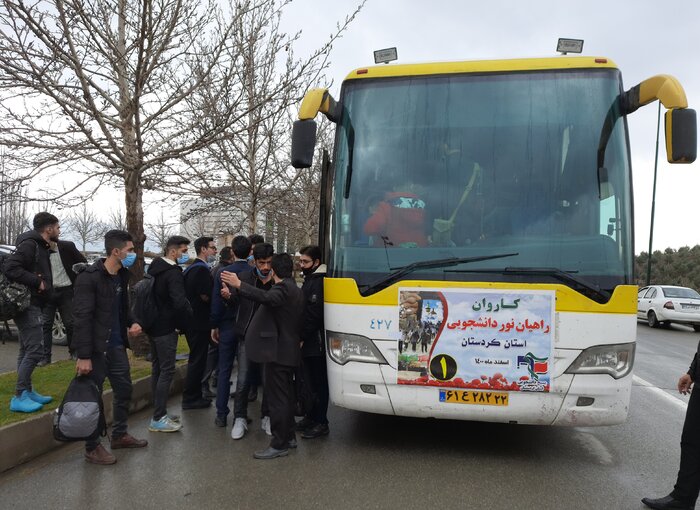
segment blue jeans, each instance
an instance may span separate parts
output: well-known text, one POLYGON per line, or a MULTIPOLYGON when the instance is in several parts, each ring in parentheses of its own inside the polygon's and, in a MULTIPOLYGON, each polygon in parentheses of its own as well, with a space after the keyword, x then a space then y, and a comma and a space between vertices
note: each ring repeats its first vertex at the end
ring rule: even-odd
POLYGON ((222 322, 219 328, 219 356, 217 381, 216 406, 217 416, 222 417, 226 417, 230 412, 228 405, 230 394, 230 382, 233 365, 237 352, 238 343, 236 339, 233 321, 222 322))
POLYGON ((14 321, 18 329, 19 337, 19 353, 17 363, 17 374, 16 395, 19 397, 24 390, 30 391, 33 389, 31 380, 32 374, 36 366, 43 356, 43 317, 42 308, 37 305, 33 304, 16 316, 14 321))

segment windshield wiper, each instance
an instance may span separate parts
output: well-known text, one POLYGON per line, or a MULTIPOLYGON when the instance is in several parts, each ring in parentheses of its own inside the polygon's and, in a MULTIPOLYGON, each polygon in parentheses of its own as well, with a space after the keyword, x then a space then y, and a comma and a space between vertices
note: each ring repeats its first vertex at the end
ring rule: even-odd
POLYGON ((456 269, 448 272, 457 272, 494 273, 506 275, 533 275, 548 276, 558 280, 575 290, 599 303, 605 303, 609 301, 610 297, 610 293, 595 286, 562 270, 556 268, 536 267, 508 267, 501 269, 462 270, 456 269))
POLYGON ((504 254, 461 258, 453 257, 442 259, 435 259, 416 262, 405 266, 395 268, 390 267, 392 273, 368 286, 364 290, 360 292, 362 296, 368 296, 386 288, 392 284, 400 280, 407 275, 420 269, 431 269, 452 266, 467 263, 490 260, 507 257, 517 256, 520 253, 508 253, 504 254))

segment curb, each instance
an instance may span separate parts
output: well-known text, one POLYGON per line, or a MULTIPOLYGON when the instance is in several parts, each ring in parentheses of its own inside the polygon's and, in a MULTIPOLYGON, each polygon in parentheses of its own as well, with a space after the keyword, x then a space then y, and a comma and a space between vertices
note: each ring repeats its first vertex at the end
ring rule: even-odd
MULTIPOLYGON (((53 440, 52 430, 54 411, 39 414, 27 420, 0 427, 0 473, 17 466, 67 444, 53 440)), ((133 382, 133 390, 129 413, 131 414, 151 406, 151 376, 147 376, 133 382)), ((170 391, 170 396, 181 393, 184 383, 187 367, 185 363, 176 367, 170 391)), ((103 400, 107 424, 112 425, 112 389, 103 392, 103 400)))

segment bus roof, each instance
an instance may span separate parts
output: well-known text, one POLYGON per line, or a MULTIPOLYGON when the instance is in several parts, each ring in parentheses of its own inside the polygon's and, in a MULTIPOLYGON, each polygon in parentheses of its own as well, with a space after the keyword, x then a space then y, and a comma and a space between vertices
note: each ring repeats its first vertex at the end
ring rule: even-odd
POLYGON ((562 56, 558 57, 497 60, 485 60, 407 64, 380 65, 355 69, 344 80, 409 76, 454 74, 461 73, 479 73, 567 69, 602 68, 617 68, 616 64, 611 60, 605 57, 597 57, 577 56, 573 57, 562 56))

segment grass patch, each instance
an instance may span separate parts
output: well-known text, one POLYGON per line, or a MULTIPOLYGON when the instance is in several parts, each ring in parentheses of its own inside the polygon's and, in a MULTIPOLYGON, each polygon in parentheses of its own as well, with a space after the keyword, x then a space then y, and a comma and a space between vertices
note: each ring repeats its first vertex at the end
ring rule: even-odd
MULTIPOLYGON (((32 383, 37 392, 55 398, 51 403, 44 405, 43 410, 35 413, 16 413, 9 410, 10 399, 14 396, 17 379, 16 372, 11 372, 0 375, 0 426, 25 420, 42 413, 52 411, 58 407, 70 382, 75 375, 75 361, 67 360, 53 363, 44 367, 37 367, 34 371, 32 377, 32 383)), ((134 357, 133 353, 129 351, 132 381, 150 375, 151 371, 151 364, 144 359, 134 357)), ((177 354, 183 354, 189 352, 184 336, 179 336, 177 354)), ((107 378, 104 385, 105 390, 111 387, 107 378)))

